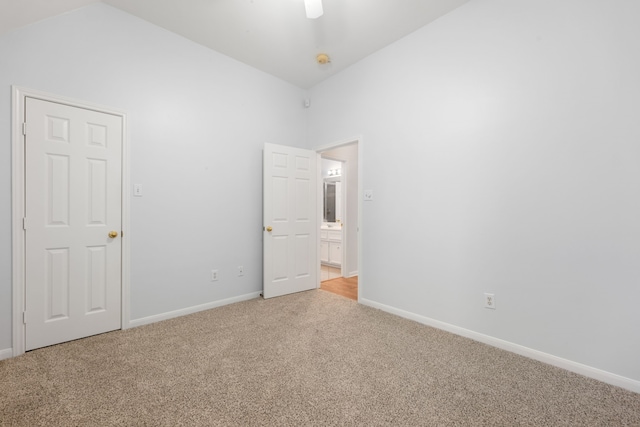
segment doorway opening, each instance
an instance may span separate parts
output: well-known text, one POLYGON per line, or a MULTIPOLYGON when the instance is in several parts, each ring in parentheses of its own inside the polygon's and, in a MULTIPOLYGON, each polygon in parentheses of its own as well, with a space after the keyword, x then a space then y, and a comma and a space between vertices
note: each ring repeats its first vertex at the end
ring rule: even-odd
POLYGON ((345 142, 333 144, 318 150, 319 201, 320 215, 318 274, 319 280, 319 288, 358 301, 359 293, 359 258, 360 246, 359 242, 360 202, 358 197, 360 184, 359 152, 361 148, 360 139, 353 139, 345 142))

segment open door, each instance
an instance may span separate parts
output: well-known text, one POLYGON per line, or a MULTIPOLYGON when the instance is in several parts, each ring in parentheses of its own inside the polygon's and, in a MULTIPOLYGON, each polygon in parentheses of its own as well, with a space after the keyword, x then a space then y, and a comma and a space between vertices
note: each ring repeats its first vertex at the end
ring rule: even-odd
POLYGON ((313 151, 265 143, 263 162, 263 266, 264 270, 263 287, 264 299, 317 288, 317 235, 319 226, 317 219, 316 176, 317 154, 313 151))

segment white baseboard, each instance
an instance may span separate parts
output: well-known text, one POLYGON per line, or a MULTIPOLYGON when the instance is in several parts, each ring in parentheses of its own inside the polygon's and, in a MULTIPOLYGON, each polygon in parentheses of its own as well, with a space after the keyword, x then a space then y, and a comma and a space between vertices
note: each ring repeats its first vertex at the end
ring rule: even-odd
POLYGON ((13 357, 13 349, 11 348, 7 348, 9 349, 4 349, 0 350, 0 360, 8 359, 9 358, 13 357))
POLYGON ((355 271, 349 272, 346 277, 348 278, 356 276, 358 276, 358 272, 357 270, 355 271))
POLYGON ((588 377, 635 392, 640 394, 640 381, 621 376, 616 374, 546 353, 517 344, 453 325, 430 318, 365 299, 360 297, 359 303, 423 324, 477 341, 551 365, 588 377))
POLYGON ((261 292, 259 291, 248 294, 222 300, 215 301, 199 305, 164 313, 159 314, 138 319, 131 320, 128 326, 129 328, 136 327, 182 316, 234 303, 248 300, 256 298, 260 296, 261 292))

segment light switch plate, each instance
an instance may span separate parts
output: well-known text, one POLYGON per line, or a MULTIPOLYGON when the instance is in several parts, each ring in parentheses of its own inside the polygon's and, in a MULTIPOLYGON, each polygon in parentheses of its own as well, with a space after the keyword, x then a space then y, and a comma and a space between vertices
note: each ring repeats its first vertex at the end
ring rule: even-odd
POLYGON ((143 193, 142 184, 134 184, 134 194, 132 194, 136 197, 141 197, 143 193))

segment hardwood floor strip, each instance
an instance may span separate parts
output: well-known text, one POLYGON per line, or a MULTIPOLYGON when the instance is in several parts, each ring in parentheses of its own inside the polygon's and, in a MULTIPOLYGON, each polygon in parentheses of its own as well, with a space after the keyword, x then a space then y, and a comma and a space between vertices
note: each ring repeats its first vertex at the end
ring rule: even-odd
POLYGON ((321 289, 344 297, 357 301, 358 295, 358 276, 352 276, 354 277, 346 278, 342 277, 321 282, 321 289))

